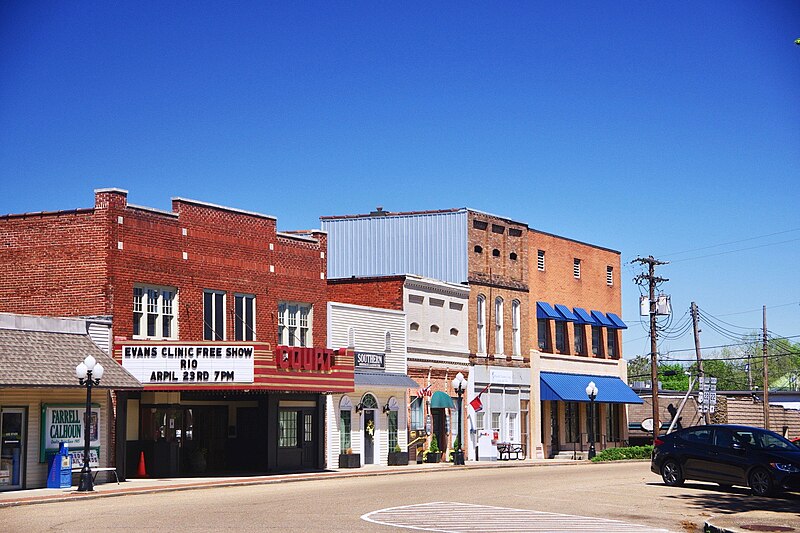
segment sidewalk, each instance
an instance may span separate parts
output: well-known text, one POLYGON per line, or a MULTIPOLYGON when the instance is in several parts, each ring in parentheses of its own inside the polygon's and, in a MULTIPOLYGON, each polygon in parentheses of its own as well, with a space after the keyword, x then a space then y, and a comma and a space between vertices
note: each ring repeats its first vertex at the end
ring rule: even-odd
POLYGON ((245 475, 226 477, 193 477, 130 479, 119 484, 114 481, 94 484, 94 492, 78 492, 75 485, 67 489, 50 489, 46 488, 0 492, 0 508, 12 506, 105 497, 219 487, 281 483, 299 481, 311 481, 320 479, 362 477, 381 475, 398 475, 446 469, 509 468, 540 466, 550 464, 581 464, 574 461, 528 460, 468 462, 465 466, 455 466, 449 463, 421 464, 412 463, 407 466, 391 466, 372 465, 351 469, 334 469, 330 470, 288 474, 262 474, 250 476, 245 475))

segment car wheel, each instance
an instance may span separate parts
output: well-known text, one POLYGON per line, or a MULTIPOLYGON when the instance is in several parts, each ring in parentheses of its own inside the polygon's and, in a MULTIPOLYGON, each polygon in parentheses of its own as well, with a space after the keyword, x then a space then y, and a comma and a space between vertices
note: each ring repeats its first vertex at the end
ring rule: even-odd
POLYGON ((680 486, 684 484, 684 479, 681 467, 675 460, 669 459, 662 465, 661 472, 664 483, 668 486, 680 486))
POLYGON ((759 468, 752 471, 749 476, 749 485, 752 490, 754 495, 759 496, 768 496, 773 490, 773 483, 770 475, 766 470, 759 468))

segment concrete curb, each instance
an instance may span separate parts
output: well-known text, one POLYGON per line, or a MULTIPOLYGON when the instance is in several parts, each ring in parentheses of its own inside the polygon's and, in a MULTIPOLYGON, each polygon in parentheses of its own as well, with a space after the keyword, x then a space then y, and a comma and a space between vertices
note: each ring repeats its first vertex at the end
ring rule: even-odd
POLYGON ((800 514, 796 514, 767 511, 747 511, 745 512, 715 516, 706 521, 704 527, 704 533, 742 533, 765 532, 800 532, 800 514))

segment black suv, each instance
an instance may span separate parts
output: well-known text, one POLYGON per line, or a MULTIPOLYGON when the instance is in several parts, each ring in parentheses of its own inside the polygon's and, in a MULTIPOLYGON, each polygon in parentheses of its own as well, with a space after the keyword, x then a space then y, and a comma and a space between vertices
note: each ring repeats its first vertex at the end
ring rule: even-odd
POLYGON ((661 475, 665 484, 669 486, 680 486, 687 479, 715 482, 722 486, 742 485, 750 487, 755 495, 764 496, 776 490, 800 491, 800 448, 779 435, 761 428, 733 425, 707 425, 687 428, 656 438, 651 461, 651 471, 661 475))

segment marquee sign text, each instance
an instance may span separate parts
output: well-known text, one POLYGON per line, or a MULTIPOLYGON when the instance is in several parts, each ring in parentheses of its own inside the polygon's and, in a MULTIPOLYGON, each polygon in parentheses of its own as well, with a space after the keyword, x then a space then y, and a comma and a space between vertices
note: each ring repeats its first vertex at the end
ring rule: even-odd
POLYGON ((121 345, 122 366, 143 383, 161 384, 204 383, 252 383, 254 379, 254 346, 240 345, 121 345))

